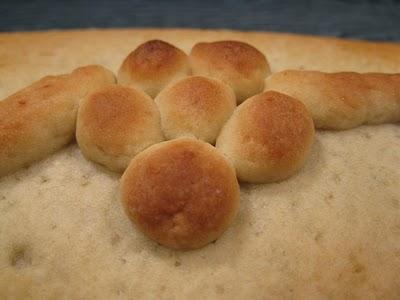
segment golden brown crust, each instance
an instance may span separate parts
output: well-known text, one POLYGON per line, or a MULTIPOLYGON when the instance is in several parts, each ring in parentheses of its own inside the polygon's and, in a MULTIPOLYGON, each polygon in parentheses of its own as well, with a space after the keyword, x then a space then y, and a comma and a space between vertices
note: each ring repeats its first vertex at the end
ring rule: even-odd
POLYGON ((152 146, 133 159, 122 178, 122 197, 128 216, 150 237, 163 245, 176 249, 192 249, 201 247, 216 239, 224 232, 235 216, 238 208, 239 198, 239 188, 233 168, 212 146, 194 139, 178 139, 152 146))
POLYGON ((221 80, 227 83, 233 88, 240 103, 248 97, 262 91, 263 87, 263 81, 270 71, 268 63, 263 53, 254 47, 246 43, 237 41, 215 41, 217 42, 195 44, 190 53, 190 60, 193 74, 213 77, 221 80))
POLYGON ((118 83, 126 85, 132 85, 143 90, 154 98, 162 88, 171 81, 185 76, 189 71, 187 55, 183 51, 168 43, 160 40, 150 40, 140 45, 126 57, 122 64, 118 73, 118 83))
POLYGON ((0 159, 1 163, 0 176, 13 171, 23 166, 27 166, 34 161, 38 160, 68 144, 73 139, 75 128, 76 112, 80 99, 90 92, 97 88, 113 82, 115 77, 111 72, 101 66, 86 66, 74 70, 70 75, 48 76, 36 82, 22 90, 12 95, 0 102, 0 159))
POLYGON ((249 44, 237 41, 216 41, 211 43, 198 43, 192 48, 191 55, 199 59, 206 60, 209 65, 218 70, 233 72, 245 77, 251 77, 255 69, 261 67, 266 70, 268 66, 265 56, 258 50, 249 44))
POLYGON ((282 180, 294 174, 304 163, 309 153, 314 138, 314 126, 311 117, 302 103, 295 99, 280 93, 271 91, 251 97, 246 102, 239 106, 231 118, 225 126, 217 140, 217 148, 229 157, 234 164, 240 180, 249 182, 258 183, 282 180))
POLYGON ((232 113, 236 105, 235 95, 229 86, 217 80, 200 76, 192 76, 183 79, 169 86, 158 95, 155 100, 160 110, 162 126, 165 136, 169 139, 185 136, 193 136, 204 141, 211 143, 215 143, 216 138, 220 130, 232 113))
POLYGON ((305 140, 309 139, 310 135, 314 131, 311 129, 312 121, 302 102, 291 100, 285 95, 274 92, 262 94, 254 100, 253 104, 248 106, 246 112, 246 116, 242 113, 242 125, 245 130, 239 133, 241 139, 243 143, 254 142, 252 143, 263 145, 263 149, 259 149, 249 148, 246 154, 257 162, 264 159, 268 156, 272 163, 290 160, 297 156, 299 149, 303 150, 305 140))
POLYGON ((127 166, 131 158, 147 147, 155 143, 164 140, 161 131, 159 113, 153 101, 149 96, 142 92, 129 87, 125 87, 118 85, 110 85, 96 91, 83 100, 82 104, 79 108, 77 126, 77 140, 80 147, 86 157, 97 162, 105 165, 112 170, 117 171, 123 171, 127 166))
POLYGON ((146 96, 131 88, 114 85, 115 86, 109 86, 97 91, 89 96, 85 101, 81 113, 86 115, 81 121, 82 125, 97 145, 101 145, 104 150, 112 153, 119 152, 115 148, 119 148, 125 141, 127 135, 132 131, 132 127, 134 128, 143 124, 153 112, 147 101, 140 101, 146 96), (108 142, 111 137, 113 139, 113 143, 108 142))
POLYGON ((364 124, 375 124, 400 121, 400 74, 367 73, 363 74, 352 72, 326 73, 315 71, 303 71, 289 70, 274 74, 266 79, 266 90, 275 90, 292 96, 303 102, 311 113, 317 128, 338 129, 346 129, 358 126, 364 124))
POLYGON ((169 76, 171 71, 172 72, 176 71, 185 60, 187 56, 181 50, 170 44, 160 40, 151 40, 142 44, 129 54, 124 61, 122 65, 122 69, 125 69, 130 72, 131 78, 135 80, 153 80, 156 74, 161 77, 169 76))

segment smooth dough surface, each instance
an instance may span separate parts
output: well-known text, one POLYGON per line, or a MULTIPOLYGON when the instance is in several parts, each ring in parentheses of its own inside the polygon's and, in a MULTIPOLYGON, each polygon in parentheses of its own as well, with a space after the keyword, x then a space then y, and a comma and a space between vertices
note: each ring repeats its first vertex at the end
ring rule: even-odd
POLYGON ((180 138, 154 145, 148 148, 133 158, 121 179, 121 199, 127 215, 135 225, 151 238, 160 244, 172 249, 187 250, 200 248, 220 238, 235 218, 239 206, 240 188, 233 165, 211 145, 193 138, 180 138))
POLYGON ((220 151, 233 163, 239 180, 250 183, 268 183, 282 181, 294 175, 306 163, 313 143, 315 131, 313 122, 310 114, 303 103, 296 99, 281 93, 273 91, 268 91, 249 98, 237 108, 221 131, 216 143, 216 148, 220 151))
POLYGON ((79 147, 86 158, 105 166, 110 170, 122 173, 126 168, 133 157, 154 143, 158 143, 164 140, 161 128, 159 111, 153 100, 145 93, 135 88, 119 85, 108 85, 90 94, 81 101, 76 124, 76 140, 79 147))
MULTIPOLYGON (((310 299, 359 298, 399 299, 400 295, 400 187, 400 129, 398 123, 375 126, 365 126, 345 131, 317 131, 311 156, 302 171, 288 180, 275 184, 241 186, 241 206, 235 222, 218 241, 196 251, 176 252, 157 245, 134 228, 124 213, 118 197, 119 177, 84 159, 75 144, 26 169, 0 179, 0 298, 119 299, 196 299, 213 298, 226 299, 305 298, 310 299)), ((222 31, 168 30, 90 30, 60 32, 0 34, 0 97, 5 97, 45 75, 69 72, 78 66, 96 63, 117 71, 122 61, 139 43, 156 38, 170 42, 188 53, 195 42, 225 39, 243 40, 257 47, 267 56, 273 72, 289 69, 313 69, 325 71, 400 72, 400 45, 278 34, 222 31)))
POLYGON ((250 44, 239 41, 222 41, 207 43, 204 42, 195 44, 192 48, 189 59, 193 74, 212 77, 220 80, 231 86, 235 93, 238 104, 250 97, 263 91, 265 78, 270 74, 270 68, 266 57, 260 50, 250 44))
POLYGON ((169 139, 185 136, 192 136, 209 143, 214 144, 222 128, 232 114, 236 107, 236 99, 233 90, 226 84, 221 81, 212 78, 200 76, 189 76, 166 87, 154 100, 159 108, 161 119, 161 123, 165 137, 169 139))
POLYGON ((118 72, 118 83, 124 85, 130 85, 143 91, 153 98, 168 84, 187 76, 189 72, 189 62, 188 57, 183 51, 168 43, 160 40, 150 40, 140 45, 125 58, 118 72))

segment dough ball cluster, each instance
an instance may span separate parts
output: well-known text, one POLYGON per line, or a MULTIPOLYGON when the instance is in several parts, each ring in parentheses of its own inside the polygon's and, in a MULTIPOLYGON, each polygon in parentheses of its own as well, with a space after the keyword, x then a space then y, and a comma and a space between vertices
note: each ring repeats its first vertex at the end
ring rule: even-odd
POLYGON ((123 175, 121 179, 122 201, 128 216, 144 233, 161 244, 174 249, 195 249, 219 238, 232 222, 239 208, 239 180, 251 183, 265 183, 283 180, 295 174, 304 164, 310 152, 314 138, 314 128, 345 129, 361 125, 400 121, 399 98, 399 74, 341 72, 337 73, 288 70, 266 77, 270 72, 268 61, 260 51, 247 43, 236 41, 205 42, 194 45, 189 56, 175 46, 160 40, 151 40, 140 45, 125 58, 118 72, 118 86, 112 72, 100 66, 86 66, 64 75, 45 77, 0 102, 0 176, 27 165, 59 149, 71 141, 74 134, 85 157, 123 175), (264 88, 271 90, 261 93, 264 88))
POLYGON ((262 183, 282 180, 292 175, 302 167, 310 151, 314 134, 313 122, 304 105, 299 101, 286 95, 275 92, 267 92, 255 95, 263 90, 265 78, 270 73, 268 62, 262 53, 247 43, 232 41, 221 41, 194 45, 189 57, 179 49, 163 41, 153 40, 138 46, 124 61, 118 73, 118 85, 110 85, 91 94, 82 101, 78 114, 77 131, 77 140, 84 156, 115 171, 124 172, 121 181, 121 197, 127 215, 139 229, 155 241, 169 248, 185 250, 199 248, 220 237, 232 222, 239 208, 239 189, 238 180, 254 183, 262 183))
MULTIPOLYGON (((251 45, 236 41, 223 41, 195 44, 189 56, 171 44, 158 40, 151 40, 140 45, 125 58, 118 72, 118 84, 114 84, 114 75, 106 69, 96 66, 81 68, 71 74, 47 78, 2 102, 1 113, 13 120, 22 120, 26 123, 27 131, 22 141, 36 139, 43 149, 48 144, 57 142, 57 148, 68 142, 73 136, 76 121, 76 139, 83 155, 88 159, 113 171, 123 173, 121 180, 121 195, 126 214, 148 236, 164 246, 175 249, 193 249, 201 247, 219 238, 232 222, 238 211, 239 203, 239 180, 256 183, 282 180, 294 174, 305 162, 313 140, 314 128, 311 118, 303 104, 294 98, 275 92, 268 92, 256 95, 263 90, 265 78, 269 73, 269 65, 264 55, 251 45), (57 124, 45 132, 46 136, 40 137, 28 130, 28 118, 18 117, 22 110, 15 107, 25 107, 41 116, 38 124, 57 124), (47 110, 41 105, 44 99, 53 106, 47 110), (58 130, 58 134, 46 137, 58 130), (32 103, 32 94, 37 96, 32 103), (49 111, 58 112, 54 116, 49 111)), ((6 140, 11 140, 13 132, 5 125, 0 130, 0 136, 6 134, 6 140)), ((16 161, 22 160, 15 150, 16 161)), ((7 159, 13 167, 18 165, 11 160, 7 159)), ((28 156, 28 151, 20 152, 28 156)))
POLYGON ((141 230, 154 240, 165 246, 175 249, 193 249, 201 247, 217 239, 229 226, 237 213, 239 204, 239 187, 233 166, 211 145, 194 139, 186 138, 181 138, 153 145, 135 157, 123 175, 121 181, 121 189, 123 205, 128 216, 141 230))

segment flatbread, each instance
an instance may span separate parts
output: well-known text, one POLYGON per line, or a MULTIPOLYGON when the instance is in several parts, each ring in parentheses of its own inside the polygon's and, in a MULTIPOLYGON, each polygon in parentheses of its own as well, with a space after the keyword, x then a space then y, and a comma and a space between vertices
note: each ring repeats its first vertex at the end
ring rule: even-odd
MULTIPOLYGON (((84 159, 75 144, 27 168, 0 179, 0 299, 26 298, 89 299, 182 299, 351 298, 395 299, 400 297, 400 130, 398 123, 375 126, 365 126, 345 131, 318 131, 311 155, 306 165, 299 174, 281 183, 258 185, 241 185, 241 208, 233 226, 216 242, 196 251, 182 252, 169 250, 151 241, 134 227, 123 212, 118 193, 120 176, 84 159)), ((156 38, 169 42, 188 52, 196 42, 231 39, 248 42, 266 54, 273 72, 289 69, 306 69, 327 71, 400 72, 400 44, 376 43, 284 34, 224 31, 190 30, 113 30, 55 31, 31 33, 0 33, 0 99, 5 97, 45 75, 69 72, 80 65, 100 64, 116 72, 125 56, 140 43, 156 38)))

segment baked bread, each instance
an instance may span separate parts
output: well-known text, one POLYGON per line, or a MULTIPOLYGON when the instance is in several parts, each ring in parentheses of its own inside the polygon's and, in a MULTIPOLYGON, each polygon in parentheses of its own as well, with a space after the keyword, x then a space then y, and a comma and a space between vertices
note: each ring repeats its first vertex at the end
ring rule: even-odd
POLYGON ((169 43, 159 40, 150 40, 140 45, 125 58, 118 72, 118 83, 124 85, 129 85, 142 90, 154 98, 167 84, 186 76, 190 71, 187 55, 182 51, 169 43))
POLYGON ((368 73, 363 74, 352 72, 328 73, 312 71, 287 70, 272 75, 267 78, 265 89, 278 91, 289 95, 298 99, 303 102, 311 113, 317 128, 332 129, 347 129, 366 124, 371 124, 392 123, 400 121, 400 74, 368 73))
POLYGON ((216 147, 229 158, 235 167, 238 178, 242 181, 253 183, 263 183, 279 181, 288 178, 297 172, 304 164, 309 155, 314 137, 314 125, 311 117, 304 105, 298 100, 278 92, 270 91, 249 98, 242 104, 237 109, 224 127, 217 141, 216 147))
POLYGON ((209 76, 223 81, 231 86, 235 92, 238 103, 242 102, 249 97, 263 91, 265 77, 270 74, 269 64, 264 54, 254 47, 246 43, 238 41, 217 41, 208 43, 203 42, 195 44, 190 53, 190 62, 193 74, 198 75, 209 76))
POLYGON ((97 88, 114 82, 114 76, 112 72, 100 66, 93 65, 79 68, 68 74, 56 76, 47 76, 1 101, 0 106, 0 177, 8 173, 13 172, 22 167, 27 167, 33 162, 39 160, 60 149, 72 141, 75 131, 76 114, 80 99, 97 88))
POLYGON ((131 159, 137 154, 149 146, 162 141, 163 137, 160 124, 160 117, 159 112, 153 100, 146 94, 133 88, 116 85, 110 85, 97 90, 88 96, 82 101, 78 112, 76 136, 77 141, 80 148, 85 157, 104 166, 113 171, 122 172, 126 169, 131 159))
POLYGON ((186 136, 190 136, 195 137, 206 142, 214 144, 221 129, 235 109, 236 105, 236 101, 235 94, 229 86, 215 79, 198 76, 192 76, 183 79, 167 87, 157 96, 155 100, 160 111, 162 127, 164 134, 167 139, 171 139, 186 136))
POLYGON ((183 138, 165 142, 152 146, 135 157, 130 163, 121 180, 121 189, 122 199, 127 215, 143 232, 156 241, 165 246, 175 249, 196 249, 216 240, 230 225, 237 213, 239 205, 239 186, 233 166, 209 144, 191 138, 183 138))
MULTIPOLYGON (((241 201, 237 218, 217 241, 195 251, 174 251, 158 245, 141 233, 128 219, 117 196, 120 175, 102 170, 86 160, 75 143, 28 168, 0 178, 0 299, 90 298, 95 299, 129 298, 138 299, 156 298, 165 299, 257 299, 263 298, 399 299, 400 284, 399 247, 399 209, 400 181, 399 166, 400 128, 398 124, 383 124, 378 126, 363 126, 343 131, 317 130, 309 159, 297 175, 279 183, 265 184, 241 184, 241 201)), ((326 72, 350 71, 400 73, 400 44, 381 43, 266 32, 244 32, 223 30, 141 29, 120 29, 10 33, 0 33, 0 99, 4 98, 47 74, 62 74, 84 64, 101 64, 116 72, 127 54, 143 42, 152 39, 162 39, 189 53, 192 46, 201 41, 239 40, 254 46, 267 56, 273 73, 289 69, 319 70, 326 72)))

